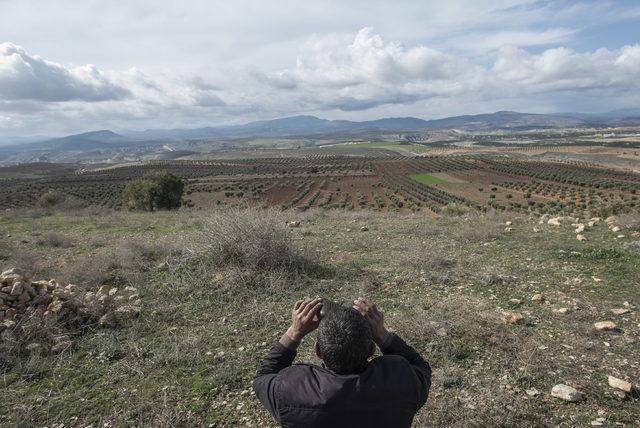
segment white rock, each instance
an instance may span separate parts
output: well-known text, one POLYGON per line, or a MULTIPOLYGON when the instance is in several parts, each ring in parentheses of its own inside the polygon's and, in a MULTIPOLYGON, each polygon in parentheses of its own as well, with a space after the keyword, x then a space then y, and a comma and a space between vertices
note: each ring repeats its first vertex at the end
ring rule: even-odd
POLYGON ((526 394, 529 396, 534 397, 538 396, 541 393, 535 388, 531 388, 526 390, 526 394))
POLYGON ((552 396, 570 402, 579 402, 582 398, 582 393, 574 388, 570 386, 563 384, 558 384, 552 387, 551 394, 552 396))
POLYGON ((610 331, 614 330, 618 327, 617 326, 614 322, 610 321, 600 321, 602 322, 598 322, 594 323, 594 328, 599 331, 610 331))
POLYGON ((621 315, 626 314, 630 312, 630 309, 626 308, 613 308, 615 309, 611 309, 611 312, 616 315, 621 315))
POLYGON ((581 241, 585 241, 586 239, 584 235, 580 234, 579 233, 576 237, 577 240, 581 241))
POLYGON ((554 218, 550 218, 547 222, 548 225, 559 226, 561 225, 561 221, 560 218, 556 217, 554 218))
POLYGON ((615 233, 619 232, 621 230, 619 226, 615 226, 611 228, 611 231, 615 233))
POLYGON ((633 386, 631 383, 621 379, 609 375, 608 378, 608 383, 610 387, 629 393, 633 390, 633 386))
POLYGON ((544 295, 541 293, 536 293, 538 294, 534 294, 531 299, 533 301, 544 301, 545 299, 544 295))

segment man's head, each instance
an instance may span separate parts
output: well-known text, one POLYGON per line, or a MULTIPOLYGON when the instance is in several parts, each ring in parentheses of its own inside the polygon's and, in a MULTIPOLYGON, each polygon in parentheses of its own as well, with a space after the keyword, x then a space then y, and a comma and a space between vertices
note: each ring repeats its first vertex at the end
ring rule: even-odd
POLYGON ((368 359, 374 352, 375 348, 369 323, 359 312, 352 308, 337 305, 323 317, 318 328, 316 347, 316 353, 324 362, 327 367, 338 374, 350 374, 360 372, 364 367, 368 359))

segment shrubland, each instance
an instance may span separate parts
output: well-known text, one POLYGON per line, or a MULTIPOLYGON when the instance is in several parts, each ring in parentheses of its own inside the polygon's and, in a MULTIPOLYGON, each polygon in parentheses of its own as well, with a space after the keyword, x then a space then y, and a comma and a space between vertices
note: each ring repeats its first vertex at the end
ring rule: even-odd
MULTIPOLYGON (((97 216, 87 211, 65 212, 43 210, 15 213, 1 217, 0 267, 19 267, 36 279, 54 279, 61 284, 73 284, 90 291, 135 288, 140 310, 136 316, 117 324, 100 323, 101 317, 89 317, 72 330, 57 318, 34 326, 17 347, 8 350, 12 363, 2 363, 1 426, 270 426, 275 424, 253 396, 250 387, 258 362, 287 327, 292 301, 304 297, 322 296, 346 303, 361 295, 379 303, 389 326, 419 350, 434 367, 433 385, 428 403, 416 416, 415 426, 529 426, 602 424, 633 426, 640 417, 637 398, 608 386, 608 375, 638 383, 640 379, 639 257, 636 249, 640 231, 638 216, 629 214, 588 226, 588 220, 560 219, 557 226, 535 216, 501 212, 453 211, 451 216, 433 217, 364 211, 315 210, 279 212, 259 209, 202 211, 185 210, 141 212, 103 211, 97 216), (585 398, 572 404, 551 396, 552 386, 563 383, 579 389, 585 398), (594 323, 608 320, 617 324, 614 330, 598 331, 594 323), (577 241, 573 224, 584 224, 585 241, 577 241), (70 345, 51 350, 62 336, 70 345), (511 324, 508 311, 523 316, 511 324)), ((300 346, 298 360, 313 362, 312 335, 300 346)), ((16 325, 3 327, 2 340, 12 335, 16 325)))

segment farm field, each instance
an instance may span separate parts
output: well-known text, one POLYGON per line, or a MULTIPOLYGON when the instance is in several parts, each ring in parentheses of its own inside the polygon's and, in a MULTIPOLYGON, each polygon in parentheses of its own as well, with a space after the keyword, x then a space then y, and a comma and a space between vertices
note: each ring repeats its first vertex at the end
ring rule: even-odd
POLYGON ((586 216, 594 216, 639 210, 638 198, 640 191, 640 175, 629 171, 607 168, 587 162, 567 161, 544 161, 528 157, 517 157, 483 153, 471 155, 385 156, 353 156, 341 155, 339 150, 333 154, 292 157, 219 160, 192 160, 155 161, 92 169, 72 169, 68 166, 38 168, 38 164, 0 169, 2 184, 0 191, 0 204, 5 210, 35 207, 43 194, 52 190, 65 194, 79 206, 93 206, 117 209, 122 207, 120 194, 128 182, 150 171, 168 171, 184 179, 186 184, 183 206, 188 209, 207 209, 213 207, 271 206, 302 211, 312 208, 383 211, 436 214, 449 204, 458 204, 472 210, 485 212, 490 209, 523 213, 586 216))

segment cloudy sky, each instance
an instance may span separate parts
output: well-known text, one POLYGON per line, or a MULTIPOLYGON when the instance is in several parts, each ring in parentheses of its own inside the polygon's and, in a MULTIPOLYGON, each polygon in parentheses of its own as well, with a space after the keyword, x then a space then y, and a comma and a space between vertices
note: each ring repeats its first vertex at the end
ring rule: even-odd
POLYGON ((640 5, 639 1, 421 0, 316 0, 298 1, 276 0, 127 0, 0 0, 0 136, 57 135, 100 129, 134 129, 186 127, 235 123, 299 114, 359 120, 390 116, 414 116, 428 119, 454 115, 509 110, 533 112, 599 112, 640 106, 640 5))

